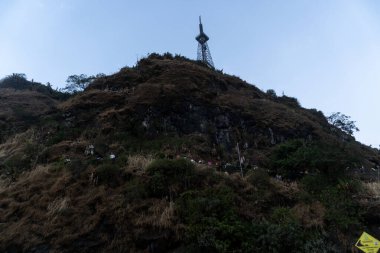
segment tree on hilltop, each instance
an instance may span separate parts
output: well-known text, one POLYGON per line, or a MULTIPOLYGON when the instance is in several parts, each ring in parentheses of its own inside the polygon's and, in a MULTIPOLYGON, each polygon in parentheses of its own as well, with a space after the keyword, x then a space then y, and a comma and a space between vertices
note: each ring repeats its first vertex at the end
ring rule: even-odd
POLYGON ((355 121, 350 120, 351 117, 346 115, 339 112, 335 112, 337 113, 334 113, 328 117, 327 118, 328 122, 332 125, 340 129, 344 132, 350 135, 353 135, 354 131, 359 131, 359 128, 355 126, 355 121))
POLYGON ((5 88, 24 89, 28 87, 30 82, 28 82, 26 74, 22 73, 14 73, 12 74, 7 76, 0 80, 0 86, 5 88))
POLYGON ((84 74, 79 74, 81 75, 72 75, 68 77, 66 81, 66 85, 64 89, 65 90, 70 93, 74 93, 83 91, 84 89, 88 87, 88 86, 92 80, 92 78, 84 74))
POLYGON ((76 75, 71 75, 67 78, 65 87, 66 88, 62 89, 70 93, 75 93, 84 91, 91 83, 94 80, 105 76, 105 74, 101 73, 100 73, 95 76, 88 76, 84 74, 76 75))

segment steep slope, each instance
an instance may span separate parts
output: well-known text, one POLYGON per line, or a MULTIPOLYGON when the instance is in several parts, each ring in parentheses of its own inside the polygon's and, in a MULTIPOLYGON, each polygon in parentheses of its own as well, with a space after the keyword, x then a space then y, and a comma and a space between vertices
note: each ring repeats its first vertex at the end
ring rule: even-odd
POLYGON ((161 152, 165 150, 172 155, 183 154, 191 147, 193 158, 207 160, 230 160, 232 156, 236 157, 235 146, 239 144, 244 156, 254 164, 261 165, 266 162, 268 153, 276 145, 296 138, 308 141, 321 141, 327 145, 340 145, 344 142, 366 159, 363 163, 369 166, 378 164, 374 151, 359 144, 350 136, 329 124, 322 113, 314 109, 309 110, 301 107, 296 99, 284 96, 279 97, 264 93, 255 87, 235 77, 223 74, 185 59, 175 59, 153 55, 149 58, 141 60, 135 68, 123 68, 119 73, 96 80, 85 92, 63 103, 60 107, 67 117, 72 127, 83 130, 96 128, 100 133, 125 144, 138 142, 142 149, 156 149, 161 152), (161 142, 165 147, 156 143, 160 139, 167 139, 161 142))
POLYGON ((377 197, 379 184, 359 180, 380 163, 379 152, 357 142, 354 138, 329 124, 322 113, 314 109, 303 109, 295 98, 266 93, 236 77, 227 75, 196 62, 177 56, 153 54, 131 68, 127 67, 112 75, 96 79, 84 92, 76 94, 61 102, 42 93, 9 90, 8 105, 0 104, 5 115, 22 126, 18 132, 7 134, 0 147, 0 252, 222 252, 349 252, 363 229, 375 236, 380 236, 377 197), (33 117, 33 123, 14 114, 14 110, 7 110, 8 106, 19 107, 33 117), (237 144, 240 149, 242 177, 236 151, 237 144))
POLYGON ((69 97, 69 95, 55 90, 48 86, 26 80, 25 76, 21 74, 14 74, 0 80, 0 178, 15 178, 20 172, 30 169, 30 166, 36 164, 36 156, 40 151, 37 144, 41 141, 38 137, 44 129, 35 130, 35 127, 43 125, 43 118, 50 114, 56 112, 60 103, 69 97))

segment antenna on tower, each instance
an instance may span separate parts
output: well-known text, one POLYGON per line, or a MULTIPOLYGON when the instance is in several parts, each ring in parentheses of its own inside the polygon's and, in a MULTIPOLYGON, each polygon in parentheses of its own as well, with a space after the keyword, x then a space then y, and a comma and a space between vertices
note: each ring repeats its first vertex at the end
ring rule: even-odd
POLYGON ((207 42, 209 39, 209 38, 203 31, 203 26, 201 20, 201 16, 199 16, 199 26, 200 34, 195 38, 198 42, 197 60, 199 60, 207 64, 209 67, 214 68, 214 65, 209 48, 207 42))
POLYGON ((201 20, 201 16, 199 16, 199 27, 201 35, 203 32, 203 26, 201 20))

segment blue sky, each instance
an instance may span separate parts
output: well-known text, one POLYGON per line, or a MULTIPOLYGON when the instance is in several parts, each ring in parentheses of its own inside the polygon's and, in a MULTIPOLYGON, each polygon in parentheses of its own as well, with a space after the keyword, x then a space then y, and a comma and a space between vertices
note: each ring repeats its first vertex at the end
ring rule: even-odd
POLYGON ((166 52, 177 53, 190 58, 196 58, 197 43, 194 38, 198 32, 198 16, 202 15, 205 32, 210 37, 209 46, 216 67, 227 73, 236 75, 264 90, 273 89, 278 93, 298 98, 303 107, 320 109, 327 115, 337 111, 350 115, 360 129, 356 136, 359 141, 378 147, 380 142, 378 110, 380 106, 380 16, 380 2, 375 0, 259 0, 242 0, 238 1, 220 0, 142 0, 136 1, 120 0, 0 0, 0 77, 13 73, 26 73, 28 78, 45 83, 50 82, 54 86, 63 87, 67 76, 74 74, 114 73, 124 66, 133 66, 137 59, 153 52, 166 52))

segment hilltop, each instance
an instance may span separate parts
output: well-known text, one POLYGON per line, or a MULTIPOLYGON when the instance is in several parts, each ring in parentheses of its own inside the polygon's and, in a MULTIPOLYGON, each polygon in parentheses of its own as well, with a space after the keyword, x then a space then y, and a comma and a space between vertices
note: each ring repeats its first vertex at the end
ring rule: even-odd
POLYGON ((98 79, 84 92, 61 104, 60 108, 68 117, 62 120, 74 121, 69 128, 77 128, 84 132, 93 130, 95 125, 99 134, 118 141, 132 144, 129 151, 156 152, 161 152, 165 155, 183 155, 190 150, 195 159, 218 161, 235 159, 237 155, 235 149, 238 142, 246 159, 256 165, 268 165, 268 156, 278 144, 297 139, 310 143, 317 143, 325 149, 331 147, 344 149, 361 158, 360 163, 368 167, 373 167, 379 164, 375 151, 355 141, 353 137, 328 123, 323 113, 315 109, 306 109, 301 107, 295 98, 266 93, 236 77, 212 70, 199 63, 178 57, 174 59, 170 57, 152 55, 148 58, 142 60, 133 68, 124 68, 116 74, 98 79))
POLYGON ((351 135, 332 125, 319 110, 303 108, 295 98, 277 95, 272 91, 265 92, 235 76, 231 76, 180 56, 152 54, 132 67, 126 67, 114 74, 97 78, 82 92, 69 95, 54 91, 45 86, 28 82, 21 86, 19 82, 0 84, 0 112, 3 128, 0 149, 0 252, 232 252, 341 252, 348 251, 361 230, 365 228, 379 237, 377 206, 374 201, 379 185, 367 181, 374 177, 370 171, 380 165, 380 155, 378 151, 356 141, 351 135), (238 163, 239 153, 242 164, 238 163))
POLYGON ((51 87, 43 85, 39 83, 28 81, 23 74, 13 74, 0 80, 0 141, 3 142, 8 137, 15 133, 24 131, 30 127, 33 123, 37 122, 42 115, 45 115, 52 111, 56 110, 58 104, 69 96, 54 90, 51 87))

